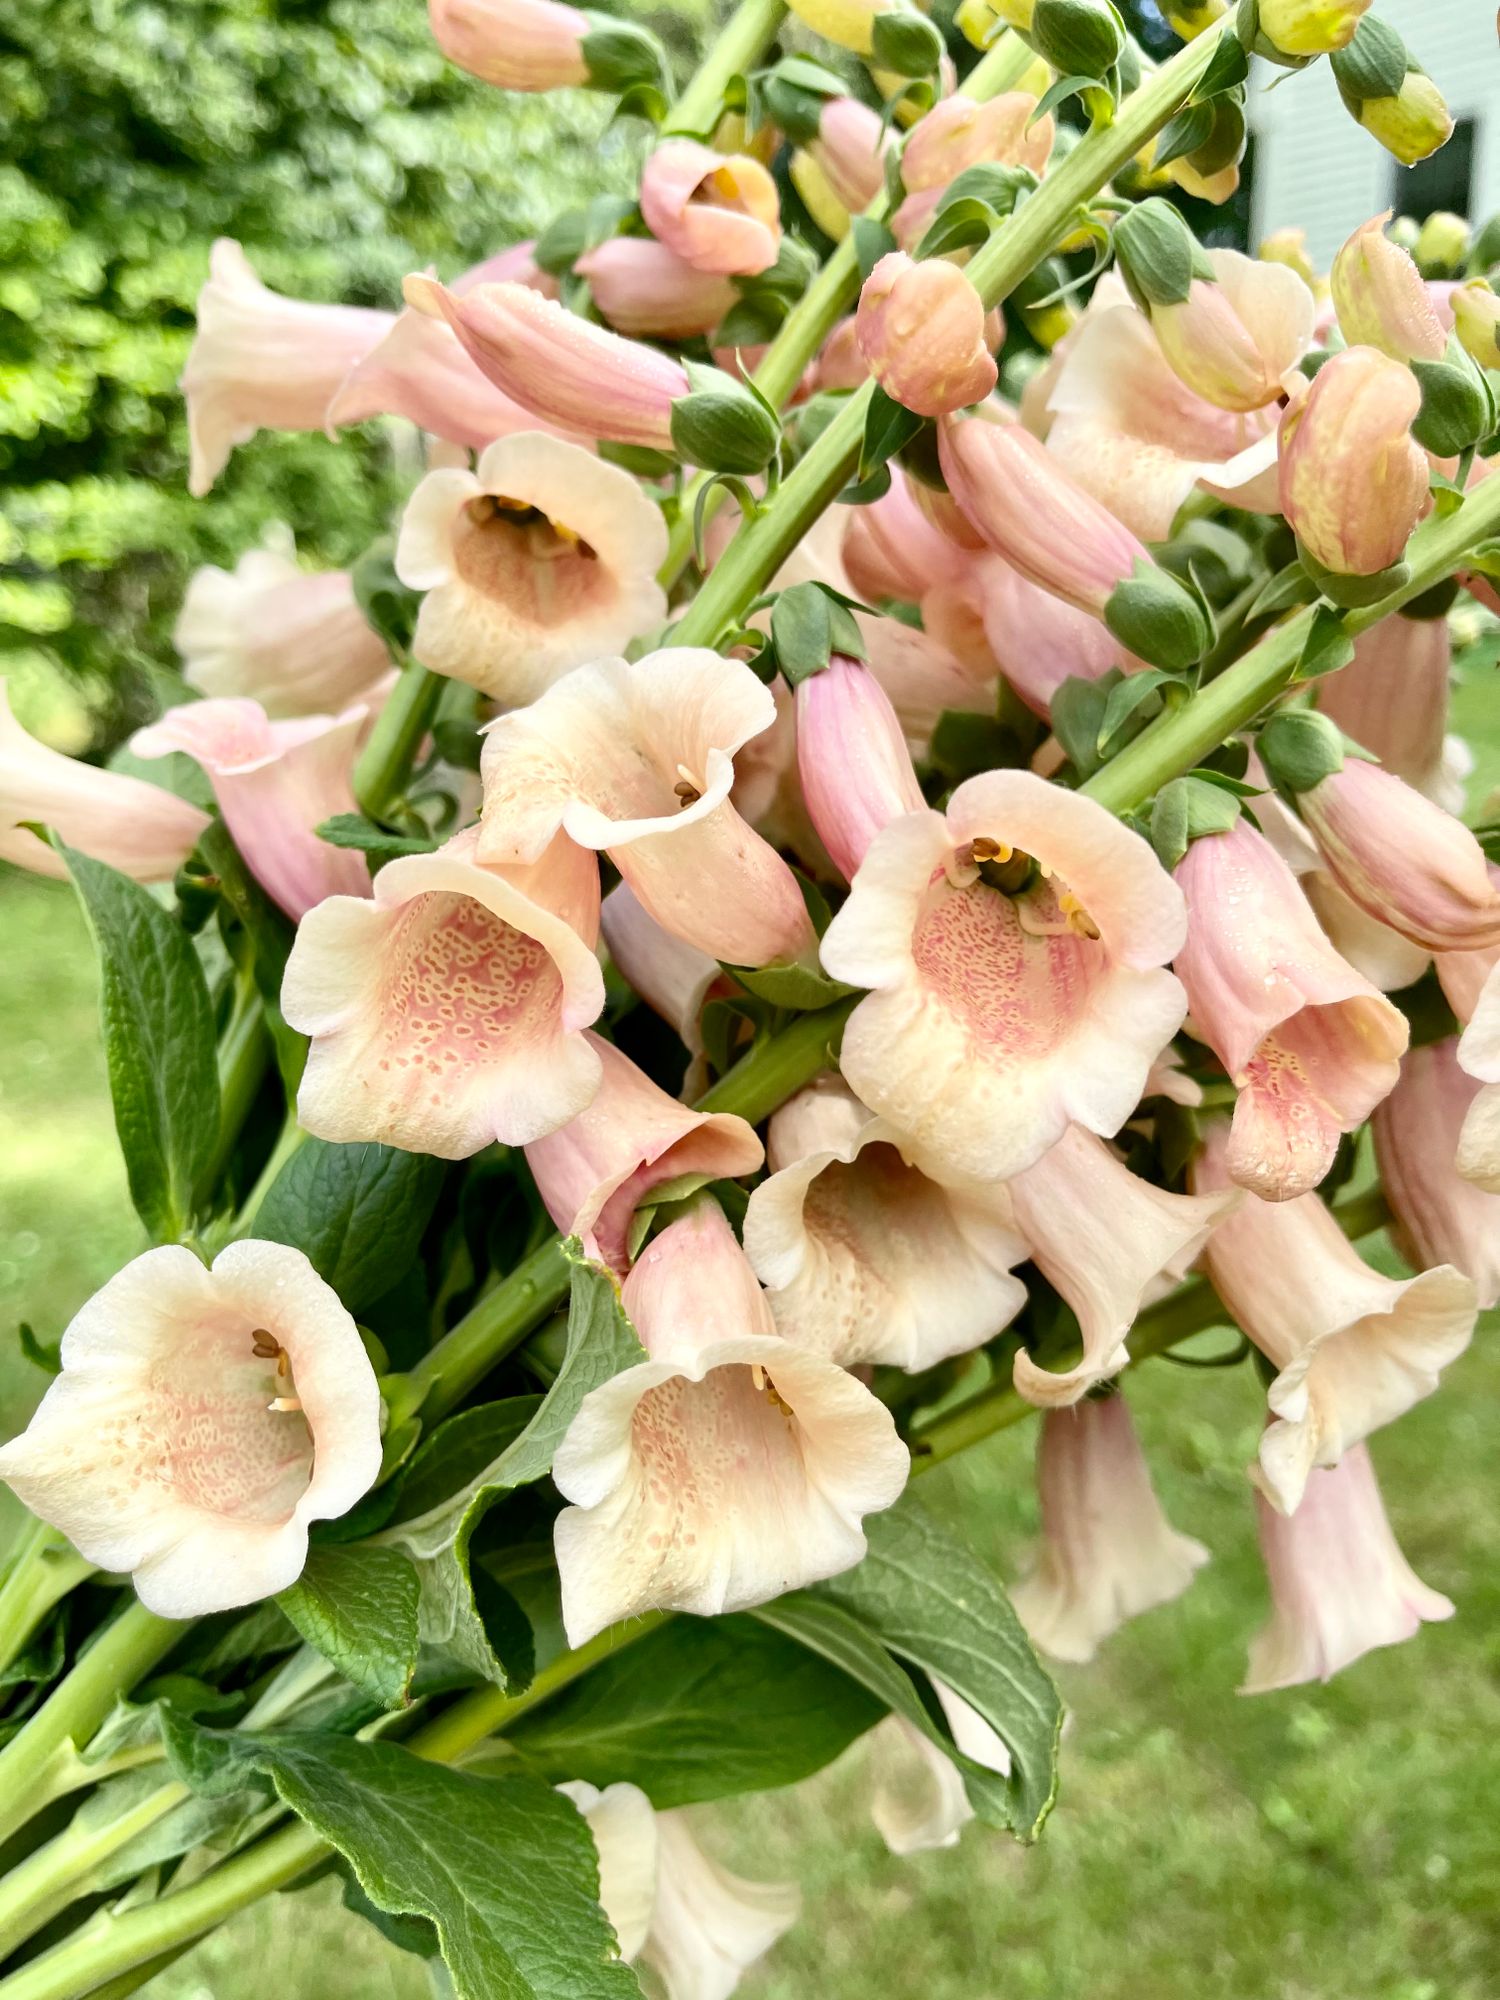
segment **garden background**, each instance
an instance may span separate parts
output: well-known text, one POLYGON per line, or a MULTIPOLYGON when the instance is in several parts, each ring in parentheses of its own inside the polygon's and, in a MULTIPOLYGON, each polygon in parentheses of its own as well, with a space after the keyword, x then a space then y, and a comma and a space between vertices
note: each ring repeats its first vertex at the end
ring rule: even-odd
MULTIPOLYGON (((1071 1710, 1058 1811, 1031 1852, 972 1826, 957 1851, 893 1860, 870 1827, 861 1749, 798 1793, 741 1802, 716 1813, 719 1851, 757 1873, 801 1880, 807 1916, 742 1990, 760 2000, 1159 2000, 1492 2000, 1500 1990, 1500 1488, 1500 1345, 1485 1324, 1442 1391, 1376 1442, 1375 1455, 1397 1532, 1418 1573, 1458 1603, 1457 1619, 1348 1669, 1331 1687, 1242 1700, 1233 1691, 1266 1603, 1245 1479, 1260 1416, 1250 1369, 1193 1379, 1158 1361, 1132 1379, 1132 1401, 1169 1515, 1215 1554, 1186 1598, 1127 1627, 1095 1665, 1059 1676, 1071 1710)), ((446 277, 543 225, 558 206, 628 182, 640 127, 605 128, 606 106, 582 95, 504 99, 447 67, 430 40, 422 0, 10 0, 0 21, 0 663, 23 719, 62 748, 104 753, 150 708, 171 672, 170 625, 192 566, 232 560, 274 521, 290 522, 310 564, 345 563, 384 528, 406 473, 395 428, 369 425, 342 440, 261 437, 239 453, 207 502, 190 501, 178 377, 213 236, 236 235, 267 282, 297 295, 389 306, 405 271, 431 263, 446 277)), ((83 1299, 141 1246, 110 1124, 89 947, 69 889, 0 867, 0 1433, 18 1427, 45 1385, 16 1336, 23 1318, 50 1345, 83 1299)), ((161 2000, 357 2000, 426 1995, 427 1971, 341 1910, 328 1884, 250 1911, 144 1989, 161 2000)), ((925 1488, 1018 1575, 1035 1525, 1028 1429, 1007 1432, 925 1488)), ((1500 729, 1492 643, 1464 654, 1454 723, 1476 751, 1471 802, 1500 785, 1500 729)), ((685 62, 712 18, 712 0, 635 10, 685 62)), ((1157 24, 1145 0, 1136 24, 1149 41, 1157 24)))

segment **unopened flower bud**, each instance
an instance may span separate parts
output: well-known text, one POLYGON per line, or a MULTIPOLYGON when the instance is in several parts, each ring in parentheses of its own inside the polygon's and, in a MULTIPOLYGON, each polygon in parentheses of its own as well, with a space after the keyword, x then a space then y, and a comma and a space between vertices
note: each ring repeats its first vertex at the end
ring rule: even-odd
POLYGON ((780 438, 780 425, 772 410, 748 385, 714 368, 691 362, 685 363, 691 391, 672 406, 670 424, 673 449, 684 461, 708 470, 744 475, 762 471, 775 454, 780 438))
POLYGON ((1062 76, 1103 78, 1119 60, 1127 39, 1124 24, 1111 0, 1035 0, 1029 34, 1036 50, 1062 76))
POLYGON ((1341 329, 1348 344, 1374 347, 1397 361, 1440 360, 1448 342, 1429 291, 1411 256, 1387 236, 1383 225, 1391 219, 1388 211, 1365 222, 1340 249, 1331 270, 1331 287, 1341 329))
POLYGON ((915 8, 894 7, 875 17, 872 27, 872 59, 879 67, 902 79, 927 77, 935 73, 944 52, 942 36, 937 27, 915 8))
POLYGON ((1464 217, 1447 211, 1436 211, 1427 217, 1419 232, 1414 254, 1423 276, 1431 280, 1452 277, 1462 266, 1468 251, 1470 238, 1469 224, 1464 217))
POLYGON ((960 267, 940 260, 915 263, 900 250, 879 259, 862 289, 856 321, 856 340, 873 376, 893 399, 920 415, 932 418, 979 402, 995 388, 998 369, 985 341, 985 311, 981 299, 960 267))
POLYGON ((895 709, 872 672, 861 662, 834 653, 825 670, 804 677, 796 687, 797 755, 803 797, 814 826, 843 877, 851 882, 876 832, 894 818, 926 808, 895 709))
POLYGON ((1138 558, 1132 574, 1117 586, 1103 609, 1103 621, 1118 640, 1134 655, 1168 671, 1180 671, 1201 662, 1214 641, 1213 621, 1202 601, 1191 588, 1147 557, 1138 558))
POLYGON ((591 13, 558 0, 428 0, 434 39, 451 62, 496 87, 530 93, 580 85, 621 93, 637 83, 660 83, 666 71, 661 44, 646 29, 611 16, 591 13))
POLYGON ((973 48, 986 50, 1008 26, 1023 29, 1029 28, 1034 0, 963 0, 954 15, 955 25, 973 48))
POLYGON ((748 155, 724 156, 690 139, 674 138, 666 140, 648 159, 642 174, 640 197, 642 216, 654 236, 695 269, 716 275, 756 275, 774 265, 780 246, 779 198, 772 176, 759 161, 748 155))
POLYGON ((1344 767, 1345 754, 1343 734, 1332 720, 1316 711, 1298 708, 1278 712, 1259 733, 1256 750, 1272 782, 1283 791, 1295 797, 1344 767))
POLYGON ((1174 32, 1186 40, 1193 40, 1228 11, 1228 0, 1166 0, 1163 10, 1167 22, 1174 32))
POLYGON ((826 40, 857 54, 868 55, 872 52, 874 20, 887 10, 892 0, 789 0, 790 11, 808 27, 826 40))
POLYGON ((1273 232, 1261 241, 1257 254, 1262 261, 1286 266, 1296 272, 1311 289, 1318 285, 1318 272, 1308 252, 1306 229, 1289 226, 1273 232))
POLYGON ((1475 279, 1454 289, 1451 299, 1457 337, 1464 349, 1481 367, 1489 369, 1500 368, 1500 300, 1486 279, 1475 279))
POLYGON ((1362 19, 1352 40, 1330 59, 1342 98, 1351 115, 1403 164, 1412 165, 1434 153, 1452 133, 1454 123, 1440 89, 1411 57, 1398 33, 1373 16, 1362 19))
POLYGON ((1412 370, 1422 391, 1422 406, 1412 426, 1412 436, 1427 450, 1440 458, 1450 457, 1479 443, 1494 430, 1496 419, 1494 400, 1484 377, 1456 338, 1449 342, 1444 357, 1435 361, 1413 361, 1412 370))
POLYGON ((1305 58, 1334 53, 1348 46, 1373 0, 1258 0, 1258 33, 1277 53, 1305 58))
POLYGON ((1279 472, 1281 510, 1316 563, 1337 576, 1373 576, 1399 562, 1411 533, 1428 505, 1429 471, 1426 455, 1409 433, 1421 405, 1422 393, 1411 370, 1368 346, 1353 346, 1322 366, 1306 393, 1289 405, 1281 421, 1279 472))

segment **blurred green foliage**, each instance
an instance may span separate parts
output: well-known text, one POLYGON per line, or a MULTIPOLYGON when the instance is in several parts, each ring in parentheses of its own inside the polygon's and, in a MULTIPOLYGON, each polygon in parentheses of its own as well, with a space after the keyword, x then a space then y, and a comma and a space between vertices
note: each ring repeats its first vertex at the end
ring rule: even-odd
MULTIPOLYGON (((311 562, 346 563, 383 525, 401 482, 390 432, 368 425, 337 448, 318 436, 260 437, 238 452, 207 503, 186 494, 186 427, 177 387, 213 237, 236 237, 268 284, 298 296, 392 307, 404 273, 431 264, 445 277, 538 230, 562 200, 631 183, 644 128, 608 124, 609 104, 579 92, 530 99, 497 93, 448 65, 431 38, 424 0, 9 0, 0 10, 0 673, 59 666, 82 680, 109 736, 138 717, 151 665, 170 660, 169 628, 189 570, 203 561, 232 561, 276 517, 288 521, 311 562)), ((715 12, 714 0, 667 0, 632 13, 656 29, 685 69, 715 12)))

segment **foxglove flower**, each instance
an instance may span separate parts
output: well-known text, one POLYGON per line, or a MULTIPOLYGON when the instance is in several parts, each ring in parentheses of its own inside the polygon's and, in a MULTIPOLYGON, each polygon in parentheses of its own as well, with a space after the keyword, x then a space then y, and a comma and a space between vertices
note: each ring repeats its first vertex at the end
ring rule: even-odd
POLYGON ((872 672, 860 662, 835 654, 826 670, 803 679, 796 689, 797 758, 806 809, 828 854, 847 881, 853 879, 875 833, 894 818, 926 807, 895 708, 872 672))
POLYGON ((1038 101, 1026 91, 1013 91, 980 103, 958 92, 941 99, 916 125, 901 156, 901 179, 907 194, 891 219, 892 232, 903 249, 915 251, 949 185, 965 170, 983 163, 1022 167, 1039 176, 1045 169, 1054 143, 1055 127, 1051 115, 1036 116, 1038 101))
POLYGON ((642 174, 640 196, 642 218, 656 239, 696 270, 717 276, 756 275, 775 263, 780 247, 780 203, 774 180, 765 166, 749 155, 726 156, 687 138, 668 138, 647 158, 642 174))
POLYGON ((1395 1237, 1407 1261, 1418 1269, 1438 1263, 1450 1263, 1474 1280, 1482 1309, 1500 1301, 1500 1194, 1483 1189, 1458 1173, 1456 1161, 1461 1135, 1473 1103, 1483 1087, 1459 1067, 1457 1040, 1449 1039, 1412 1048, 1405 1057, 1396 1089, 1375 1110, 1372 1126, 1382 1188, 1393 1212, 1395 1237))
POLYGON ((961 268, 938 259, 915 263, 899 250, 879 259, 863 285, 856 317, 856 339, 871 374, 889 396, 921 416, 934 417, 980 402, 996 387, 997 367, 988 342, 984 305, 961 268))
POLYGON ((62 1338, 61 1367, 25 1433, 0 1449, 0 1474, 29 1508, 68 1537, 85 1558, 104 1570, 130 1573, 143 1604, 162 1618, 190 1618, 241 1606, 281 1591, 297 1580, 307 1557, 309 1524, 342 1516, 375 1481, 381 1460, 379 1391, 354 1321, 301 1251, 276 1243, 246 1239, 228 1245, 207 1270, 192 1251, 174 1244, 151 1249, 124 1267, 81 1309, 62 1338))
POLYGON ((1228 250, 1206 252, 1213 276, 1193 278, 1181 302, 1150 306, 1149 321, 1169 366, 1187 387, 1214 407, 1233 412, 1251 412, 1279 400, 1288 377, 1312 345, 1317 308, 1311 291, 1294 270, 1228 250))
POLYGON ((614 237, 576 260, 574 270, 587 281, 600 313, 616 331, 626 336, 683 339, 712 332, 726 317, 740 296, 729 278, 699 270, 661 242, 641 237, 614 237))
POLYGON ((706 1002, 733 989, 719 962, 663 928, 645 909, 627 883, 621 882, 605 897, 601 911, 601 931, 612 961, 633 991, 672 1027, 693 1058, 703 1055, 701 1019, 706 1002))
POLYGON ((1409 618, 1397 612, 1358 635, 1351 664, 1321 679, 1317 707, 1385 768, 1448 813, 1459 813, 1464 805, 1463 769, 1455 756, 1455 741, 1445 734, 1449 710, 1452 642, 1446 618, 1409 618))
POLYGON ((1330 279, 1340 329, 1348 343, 1374 348, 1398 362, 1442 360, 1447 347, 1447 333, 1427 285, 1408 251, 1391 241, 1383 231, 1392 214, 1390 209, 1366 222, 1346 241, 1333 262, 1330 279))
POLYGON ((435 41, 449 61, 495 87, 522 92, 539 92, 587 83, 589 73, 582 46, 591 24, 586 13, 560 0, 429 0, 429 15, 435 41))
MULTIPOLYGON (((963 1828, 974 1816, 959 1768, 931 1739, 903 1717, 892 1712, 867 1738, 873 1783, 871 1818, 890 1852, 898 1856, 956 1846, 963 1828)), ((934 1676, 930 1682, 959 1752, 999 1775, 1008 1775, 1012 1765, 1006 1745, 970 1704, 934 1676)))
POLYGON ((1429 504, 1428 456, 1409 434, 1421 404, 1421 392, 1411 370, 1371 347, 1353 346, 1334 356, 1321 368, 1308 389, 1289 404, 1280 422, 1279 471, 1281 510, 1305 549, 1325 570, 1339 575, 1374 576, 1400 561, 1410 536, 1429 504))

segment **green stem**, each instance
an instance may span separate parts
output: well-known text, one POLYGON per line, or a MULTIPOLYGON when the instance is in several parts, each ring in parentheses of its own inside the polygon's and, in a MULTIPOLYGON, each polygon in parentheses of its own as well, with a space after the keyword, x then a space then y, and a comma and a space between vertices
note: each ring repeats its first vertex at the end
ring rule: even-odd
POLYGON ((708 140, 719 122, 728 86, 735 77, 747 75, 758 64, 780 30, 787 12, 785 0, 742 0, 662 123, 663 136, 690 136, 708 140))
POLYGON ((287 1162, 311 1136, 298 1124, 295 1106, 289 1110, 279 1139, 255 1183, 240 1208, 234 1222, 235 1233, 241 1235, 249 1233, 265 1196, 287 1162))
POLYGON ((0 1878, 0 1961, 11 1954, 70 1903, 102 1886, 104 1865, 124 1847, 192 1795, 186 1785, 169 1780, 105 1824, 82 1832, 71 1824, 0 1878))
POLYGON ((443 678, 410 659, 381 710, 355 766, 353 788, 358 805, 367 816, 379 819, 403 790, 422 739, 427 734, 447 683, 443 678))
POLYGON ((42 1521, 32 1520, 0 1586, 0 1671, 14 1662, 47 1612, 79 1582, 94 1572, 94 1566, 78 1555, 64 1537, 42 1521))
POLYGON ((200 1184, 200 1194, 212 1195, 219 1187, 242 1130, 259 1093, 272 1057, 272 1046, 259 996, 247 975, 237 992, 234 1009, 218 1053, 221 1116, 218 1138, 200 1184))

